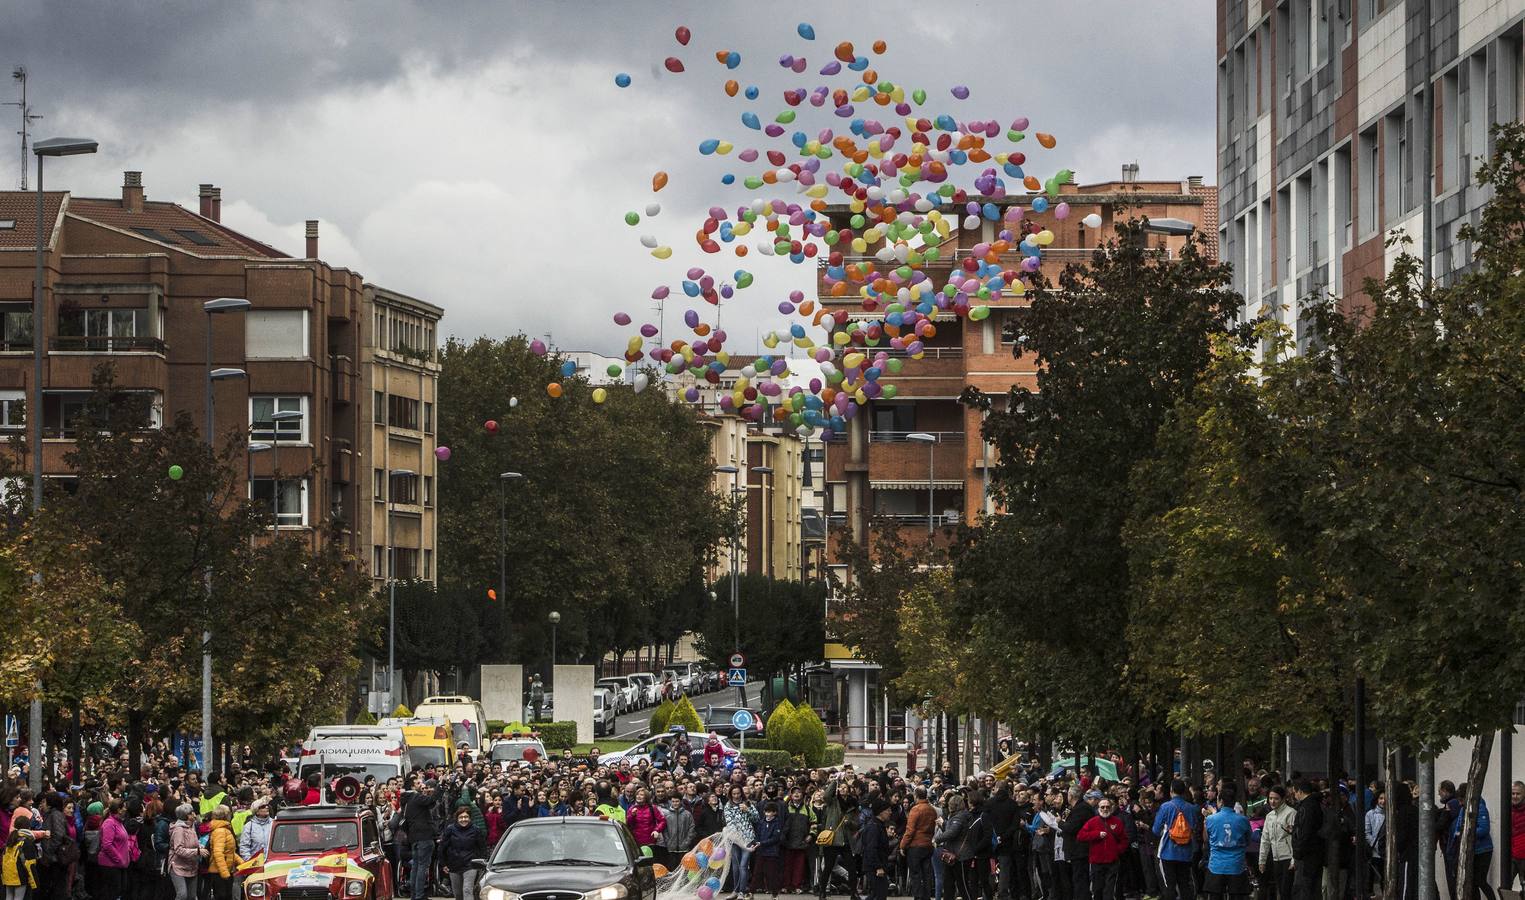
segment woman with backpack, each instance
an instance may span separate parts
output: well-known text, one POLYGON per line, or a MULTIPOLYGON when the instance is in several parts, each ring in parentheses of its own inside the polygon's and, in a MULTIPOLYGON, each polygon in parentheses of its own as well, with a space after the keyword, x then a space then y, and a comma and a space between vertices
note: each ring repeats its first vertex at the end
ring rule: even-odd
POLYGON ((38 885, 36 870, 38 854, 37 844, 31 833, 30 812, 24 807, 18 807, 12 814, 3 852, 0 856, 0 883, 4 886, 5 900, 24 900, 30 890, 35 890, 38 885))
POLYGON ((965 843, 972 819, 963 795, 956 791, 949 791, 945 796, 943 804, 944 817, 942 826, 934 833, 933 842, 944 868, 942 900, 971 899, 965 875, 964 855, 965 843))

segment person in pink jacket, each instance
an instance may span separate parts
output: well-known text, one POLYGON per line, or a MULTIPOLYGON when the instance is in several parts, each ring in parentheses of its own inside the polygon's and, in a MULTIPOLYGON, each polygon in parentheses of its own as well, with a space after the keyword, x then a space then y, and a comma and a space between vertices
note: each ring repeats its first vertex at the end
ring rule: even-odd
POLYGON ((197 896, 197 881, 202 859, 208 855, 208 851, 200 846, 198 834, 193 820, 194 808, 190 803, 180 804, 175 811, 175 821, 170 830, 168 870, 175 894, 175 900, 194 900, 197 896))
POLYGON ((662 834, 666 826, 665 818, 659 809, 652 803, 649 791, 644 787, 637 790, 634 803, 626 811, 626 822, 637 844, 643 848, 653 847, 659 844, 662 834))
POLYGON ((126 873, 133 860, 133 854, 137 847, 136 842, 127 832, 122 820, 124 805, 120 799, 112 799, 101 827, 100 847, 97 858, 101 873, 103 895, 92 900, 120 900, 127 885, 126 873))

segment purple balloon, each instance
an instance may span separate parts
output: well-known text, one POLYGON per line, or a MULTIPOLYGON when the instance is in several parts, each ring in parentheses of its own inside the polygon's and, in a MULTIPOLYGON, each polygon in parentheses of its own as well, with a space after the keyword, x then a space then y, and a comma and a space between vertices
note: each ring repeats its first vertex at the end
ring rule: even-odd
POLYGON ((686 400, 690 402, 697 402, 699 398, 699 390, 695 387, 690 387, 685 390, 684 396, 686 400))
POLYGON ((612 320, 618 325, 623 326, 629 325, 631 321, 631 317, 626 312, 616 312, 612 320))
POLYGON ((795 311, 795 306, 787 300, 779 302, 777 308, 781 315, 792 315, 795 311))
POLYGON ((688 280, 696 280, 703 276, 705 269, 697 267, 692 267, 686 272, 688 280))
POLYGON ((755 161, 759 155, 757 150, 749 148, 742 151, 738 156, 741 161, 749 163, 755 161))
POLYGON ((954 97, 961 100, 967 99, 970 93, 968 87, 963 85, 957 85, 952 88, 951 92, 954 97))
POLYGON ((780 125, 776 123, 771 123, 765 127, 764 132, 770 137, 780 137, 784 132, 784 128, 780 125))
POLYGON ((670 292, 670 287, 663 285, 654 289, 651 295, 652 299, 661 300, 667 298, 670 292))
POLYGON ((641 335, 647 338, 652 338, 658 334, 658 328, 654 325, 648 323, 641 326, 640 331, 641 335))
POLYGON ((819 70, 819 74, 829 76, 840 74, 842 68, 841 63, 836 60, 832 60, 819 70))
POLYGON ((543 358, 547 354, 546 345, 538 339, 535 339, 530 342, 529 348, 532 354, 543 358))
POLYGON ((699 324, 699 316, 696 310, 690 309, 685 311, 684 316, 684 322, 688 327, 693 328, 699 324))
POLYGON ((436 448, 435 453, 437 460, 442 461, 447 461, 451 458, 452 452, 448 446, 440 446, 436 448))
POLYGON ((807 62, 805 58, 801 57, 795 59, 790 67, 793 72, 798 73, 802 73, 806 70, 807 62))

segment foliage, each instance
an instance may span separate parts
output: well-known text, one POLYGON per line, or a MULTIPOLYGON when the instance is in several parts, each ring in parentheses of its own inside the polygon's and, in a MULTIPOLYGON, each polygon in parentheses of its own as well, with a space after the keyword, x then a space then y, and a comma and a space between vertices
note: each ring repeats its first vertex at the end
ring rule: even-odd
POLYGON ((355 719, 353 724, 360 725, 373 725, 377 724, 377 720, 375 716, 367 710, 363 710, 355 719))
MULTIPOLYGON (((437 586, 431 582, 418 580, 399 581, 388 590, 395 590, 396 616, 396 665, 400 671, 426 671, 442 675, 453 670, 470 671, 475 668, 485 644, 480 625, 481 605, 477 598, 454 585, 437 586)), ((376 658, 385 658, 388 653, 384 607, 377 631, 378 639, 368 650, 376 658)), ((383 591, 382 603, 390 603, 388 592, 383 591)))
POLYGON ((771 767, 778 771, 787 771, 794 768, 793 757, 787 751, 748 746, 744 752, 744 756, 747 766, 759 770, 771 767))
POLYGON ((705 729, 703 721, 689 697, 685 695, 677 703, 668 723, 668 727, 675 725, 681 725, 688 731, 692 733, 703 733, 705 729))
POLYGON ((677 706, 670 700, 663 700, 655 709, 650 716, 648 728, 650 734, 657 734, 665 732, 668 728, 677 706))
MULTIPOLYGON (((750 676, 755 680, 821 658, 824 638, 823 617, 826 587, 819 582, 803 582, 772 579, 764 575, 742 574, 737 581, 741 649, 747 660, 750 676)), ((699 621, 697 648, 702 657, 724 670, 735 647, 737 630, 730 597, 730 578, 727 574, 712 587, 716 600, 706 602, 706 612, 699 621)))
POLYGON ((980 395, 967 399, 990 406, 984 432, 999 453, 991 484, 1007 515, 984 519, 955 556, 958 608, 946 627, 962 636, 984 668, 974 679, 1005 686, 991 697, 995 715, 1023 732, 1041 730, 1101 743, 1142 721, 1129 685, 1126 657, 1108 637, 1124 634, 1128 622, 1129 565, 1122 532, 1130 507, 1128 484, 1134 466, 1154 453, 1156 433, 1180 399, 1189 395, 1211 361, 1215 341, 1229 334, 1240 301, 1228 288, 1228 270, 1204 256, 1194 236, 1174 260, 1152 249, 1144 221, 1121 223, 1116 238, 1097 250, 1089 265, 1066 267, 1056 290, 1037 289, 1014 352, 1035 357, 1037 388, 1014 387, 1002 406, 980 395), (1009 618, 1019 614, 1024 627, 1010 628, 1009 618))
POLYGON ((459 591, 479 613, 483 662, 545 660, 552 639, 545 611, 559 611, 558 652, 565 660, 590 658, 610 649, 623 650, 670 638, 699 605, 695 576, 725 526, 712 493, 708 438, 691 410, 653 389, 637 394, 628 386, 608 386, 608 401, 595 405, 585 380, 560 376, 561 359, 535 357, 523 335, 501 340, 449 341, 441 353, 438 440, 454 454, 441 468, 439 518, 441 593, 459 591), (485 592, 498 587, 500 495, 505 523, 506 596, 490 602, 485 592), (550 399, 544 386, 561 382, 565 395, 550 399), (498 476, 511 470, 524 477, 505 482, 498 476), (486 421, 497 422, 496 434, 485 428, 486 421))
POLYGON ((518 734, 525 735, 535 733, 547 748, 556 750, 577 745, 576 721, 551 721, 530 723, 515 722, 505 723, 499 733, 511 735, 518 734))
POLYGON ((900 657, 905 663, 905 672, 895 682, 896 693, 912 702, 929 699, 933 708, 961 713, 991 712, 995 692, 990 690, 989 674, 972 644, 964 639, 953 625, 957 613, 955 597, 956 587, 953 572, 944 566, 934 570, 903 595, 897 618, 900 624, 897 636, 900 657))
POLYGON ((768 716, 765 723, 768 746, 773 749, 785 751, 792 756, 803 755, 802 735, 797 720, 794 706, 787 698, 780 701, 768 716))
POLYGON ((404 704, 399 703, 394 709, 390 715, 394 718, 412 718, 412 711, 404 704))
POLYGON ((827 753, 828 744, 824 724, 810 705, 802 703, 795 707, 795 723, 800 735, 801 751, 808 766, 821 766, 827 753))
POLYGON ((912 552, 894 523, 870 522, 871 541, 862 544, 845 534, 838 536, 837 555, 846 564, 849 577, 847 584, 839 584, 831 624, 832 632, 842 643, 856 651, 859 656, 881 667, 881 676, 894 692, 899 679, 906 669, 897 637, 902 596, 924 580, 926 566, 937 561, 912 552))
POLYGON ((837 743, 826 743, 819 761, 811 765, 828 767, 841 766, 845 761, 845 746, 837 743))

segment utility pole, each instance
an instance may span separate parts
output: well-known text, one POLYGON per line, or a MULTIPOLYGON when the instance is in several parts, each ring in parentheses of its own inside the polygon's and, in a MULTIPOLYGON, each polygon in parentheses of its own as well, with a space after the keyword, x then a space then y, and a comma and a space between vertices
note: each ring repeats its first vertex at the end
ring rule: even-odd
POLYGON ((13 71, 13 79, 19 83, 20 93, 20 100, 7 102, 4 105, 15 106, 19 108, 21 119, 21 127, 18 133, 21 139, 20 173, 19 190, 28 191, 29 143, 29 135, 30 123, 42 119, 42 115, 33 113, 27 101, 27 90, 28 74, 25 66, 16 66, 13 71))

